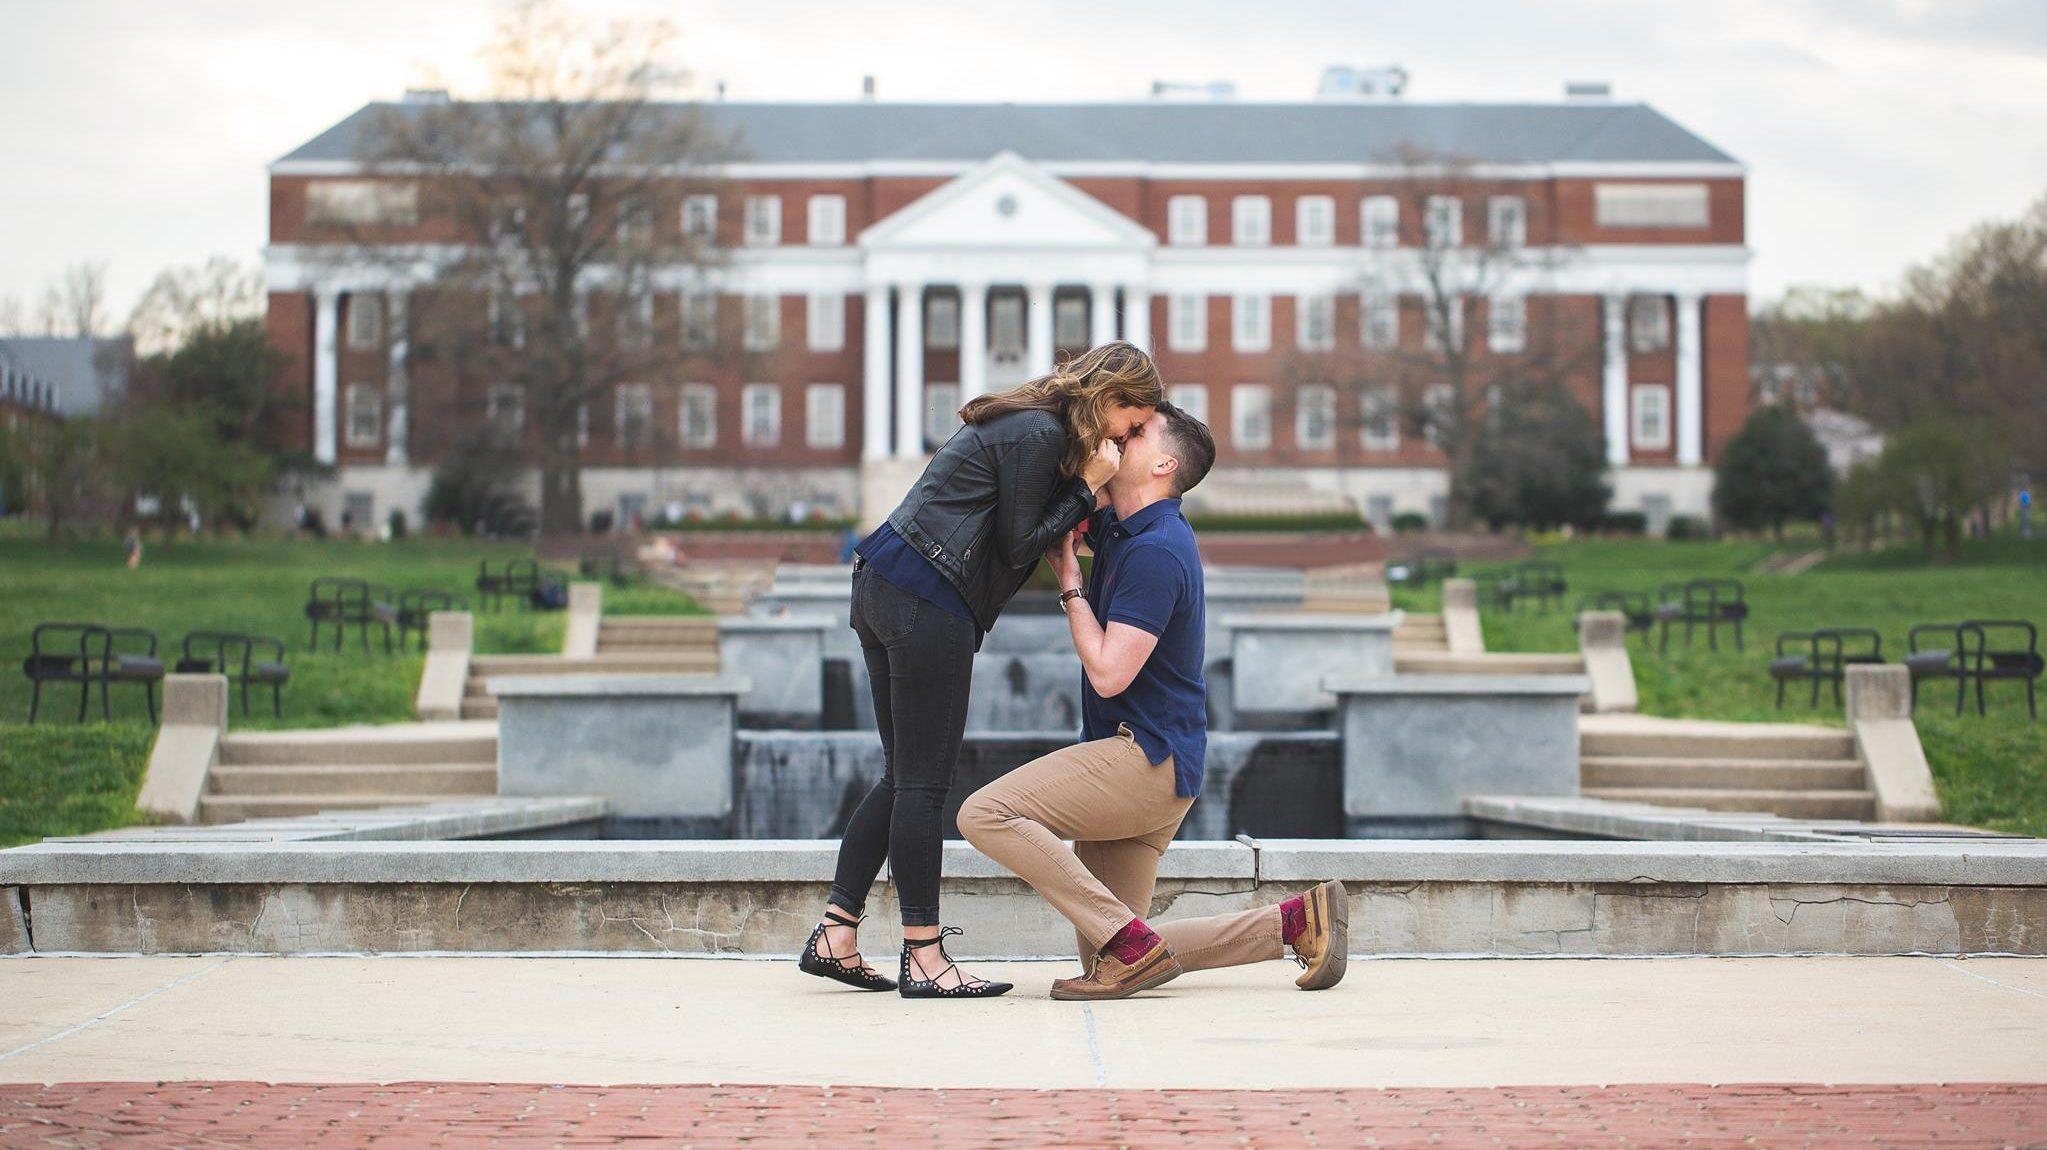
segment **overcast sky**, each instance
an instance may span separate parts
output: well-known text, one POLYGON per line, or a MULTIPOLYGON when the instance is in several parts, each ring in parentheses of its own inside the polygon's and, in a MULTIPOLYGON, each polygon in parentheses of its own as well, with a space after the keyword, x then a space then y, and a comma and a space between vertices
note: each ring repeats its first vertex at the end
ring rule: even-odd
MULTIPOLYGON (((657 12, 676 22, 701 92, 722 79, 730 99, 839 99, 856 97, 862 74, 875 74, 883 100, 1063 100, 1142 98, 1154 79, 1232 80, 1246 99, 1309 98, 1325 65, 1404 65, 1415 100, 1553 99, 1566 79, 1610 80, 1619 99, 1647 101, 1747 164, 1754 295, 1763 299, 1799 282, 1883 287, 1973 221, 2015 214, 2047 191, 2047 0, 1477 0, 1308 2, 1221 0, 795 3, 784 0, 586 0, 592 11, 657 12)), ((481 80, 474 59, 498 12, 492 0, 0 0, 0 295, 30 299, 69 262, 108 261, 114 307, 122 317, 157 270, 223 253, 255 261, 267 230, 266 164, 365 103, 435 79, 472 93, 481 80)))

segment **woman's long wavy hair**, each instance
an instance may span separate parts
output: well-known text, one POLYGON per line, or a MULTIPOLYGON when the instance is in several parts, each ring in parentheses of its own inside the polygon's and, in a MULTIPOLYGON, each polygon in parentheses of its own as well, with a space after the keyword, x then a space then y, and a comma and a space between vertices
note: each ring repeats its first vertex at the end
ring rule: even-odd
POLYGON ((1060 468, 1062 476, 1077 476, 1104 439, 1108 412, 1116 405, 1155 408, 1164 400, 1163 386, 1152 358, 1131 343, 1115 340, 1092 349, 1066 362, 1048 375, 1033 379, 1003 392, 979 396, 960 408, 959 416, 963 423, 976 424, 1019 410, 1043 410, 1057 415, 1068 430, 1068 440, 1060 468))

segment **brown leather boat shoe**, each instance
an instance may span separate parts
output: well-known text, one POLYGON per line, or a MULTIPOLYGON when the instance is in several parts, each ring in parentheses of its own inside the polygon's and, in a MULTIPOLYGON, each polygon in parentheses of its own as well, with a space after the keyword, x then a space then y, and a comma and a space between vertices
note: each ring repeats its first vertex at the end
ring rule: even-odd
POLYGON ((1055 980, 1050 995, 1053 999, 1069 1001, 1090 1001, 1118 999, 1165 984, 1183 973, 1183 969, 1162 938, 1134 962, 1127 965, 1113 955, 1102 953, 1097 955, 1088 974, 1079 978, 1055 980))
POLYGON ((1346 888, 1339 880, 1319 884, 1304 896, 1306 927, 1292 946, 1296 959, 1305 969, 1297 979, 1297 986, 1305 990, 1321 990, 1335 986, 1345 975, 1348 953, 1348 897, 1346 888))

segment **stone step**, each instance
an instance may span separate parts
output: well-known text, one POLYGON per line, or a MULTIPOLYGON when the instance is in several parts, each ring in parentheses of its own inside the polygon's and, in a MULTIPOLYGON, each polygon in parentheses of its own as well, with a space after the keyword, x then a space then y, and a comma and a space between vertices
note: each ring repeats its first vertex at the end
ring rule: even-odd
POLYGON ((599 633, 597 650, 599 655, 614 653, 633 653, 651 651, 699 652, 715 656, 719 648, 716 635, 705 636, 689 632, 647 632, 637 631, 615 632, 605 631, 599 633))
POLYGON ((463 719, 478 720, 496 720, 500 714, 499 702, 493 697, 485 696, 465 698, 461 704, 461 715, 463 719))
POLYGON ((473 657, 470 668, 472 678, 486 678, 492 675, 647 673, 716 673, 719 668, 718 654, 709 651, 601 653, 591 658, 567 659, 557 655, 491 655, 473 657))
POLYGON ((600 618, 600 631, 648 631, 685 632, 716 635, 718 631, 717 618, 711 615, 641 616, 605 615, 600 618))
POLYGON ((1862 764, 1853 761, 1774 759, 1740 760, 1703 760, 1683 758, 1588 756, 1581 760, 1581 785, 1585 787, 1651 787, 1778 790, 1860 790, 1868 784, 1862 764))
POLYGON ((1406 653, 1396 649, 1396 672, 1406 674, 1485 675, 1578 674, 1583 672, 1583 657, 1574 654, 1516 653, 1488 652, 1454 656, 1446 650, 1406 653))
POLYGON ((324 764, 256 767, 216 767, 208 774, 209 793, 225 796, 349 794, 471 795, 496 793, 497 772, 494 764, 464 765, 414 764, 324 764))
POLYGON ((1581 754, 1586 756, 1670 758, 1723 760, 1738 759, 1854 760, 1855 756, 1853 737, 1848 732, 1771 724, 1746 724, 1747 730, 1659 728, 1634 729, 1601 727, 1588 722, 1581 726, 1581 754))
POLYGON ((412 806, 431 799, 417 794, 362 793, 250 795, 203 795, 200 800, 199 822, 212 825, 256 819, 294 817, 318 814, 324 811, 361 810, 390 806, 412 806))
POLYGON ((1869 820, 1875 815, 1874 795, 1867 790, 1804 790, 1665 787, 1587 787, 1582 790, 1583 797, 1728 812, 1764 812, 1788 818, 1869 820))
POLYGON ((219 765, 227 766, 430 764, 496 763, 497 729, 494 723, 443 721, 433 722, 231 734, 221 740, 219 765))

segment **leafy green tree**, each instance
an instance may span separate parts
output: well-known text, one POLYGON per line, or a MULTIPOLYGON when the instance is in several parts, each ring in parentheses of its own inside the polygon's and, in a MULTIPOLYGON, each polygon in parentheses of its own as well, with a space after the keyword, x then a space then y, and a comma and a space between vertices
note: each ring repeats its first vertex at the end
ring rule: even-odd
POLYGON ((1831 509, 1833 475, 1824 448, 1797 413, 1787 404, 1774 404, 1755 409, 1723 451, 1716 470, 1713 506, 1724 523, 1741 530, 1757 530, 1767 527, 1779 538, 1786 522, 1817 520, 1831 509))
POLYGON ((1541 381, 1502 389, 1499 405, 1481 421, 1459 486, 1469 499, 1473 514, 1496 529, 1511 524, 1546 529, 1567 524, 1587 528, 1600 521, 1610 497, 1600 432, 1584 407, 1560 384, 1541 381))
POLYGON ((118 428, 115 439, 119 449, 113 453, 118 472, 131 494, 151 497, 158 503, 157 521, 168 539, 184 524, 187 508, 206 522, 246 528, 255 521, 257 505, 270 474, 269 460, 249 444, 223 439, 206 410, 178 410, 160 405, 146 409, 118 428))
POLYGON ((441 458, 435 468, 423 508, 429 522, 452 524, 467 535, 480 527, 491 534, 518 529, 532 514, 516 494, 521 464, 516 451, 488 432, 471 437, 441 458))
POLYGON ((139 366, 140 393, 150 403, 167 405, 181 411, 203 411, 220 441, 250 446, 267 454, 279 454, 280 437, 295 404, 279 392, 278 380, 291 358, 269 345, 261 319, 248 317, 198 323, 186 331, 184 341, 174 349, 143 360, 139 366))
POLYGON ((1926 553, 1934 554, 1937 540, 1947 558, 1960 558, 1962 526, 1969 512, 2008 490, 2011 476, 2011 454, 1997 427, 1981 421, 1962 423, 1935 416, 1920 421, 1890 436, 1878 462, 1885 490, 1897 509, 1916 524, 1926 553))
POLYGON ((10 508, 40 504, 47 520, 47 538, 54 543, 62 537, 64 525, 98 502, 106 488, 102 458, 107 429, 100 421, 84 419, 25 419, 11 429, 0 429, 0 470, 10 475, 8 497, 10 508))

